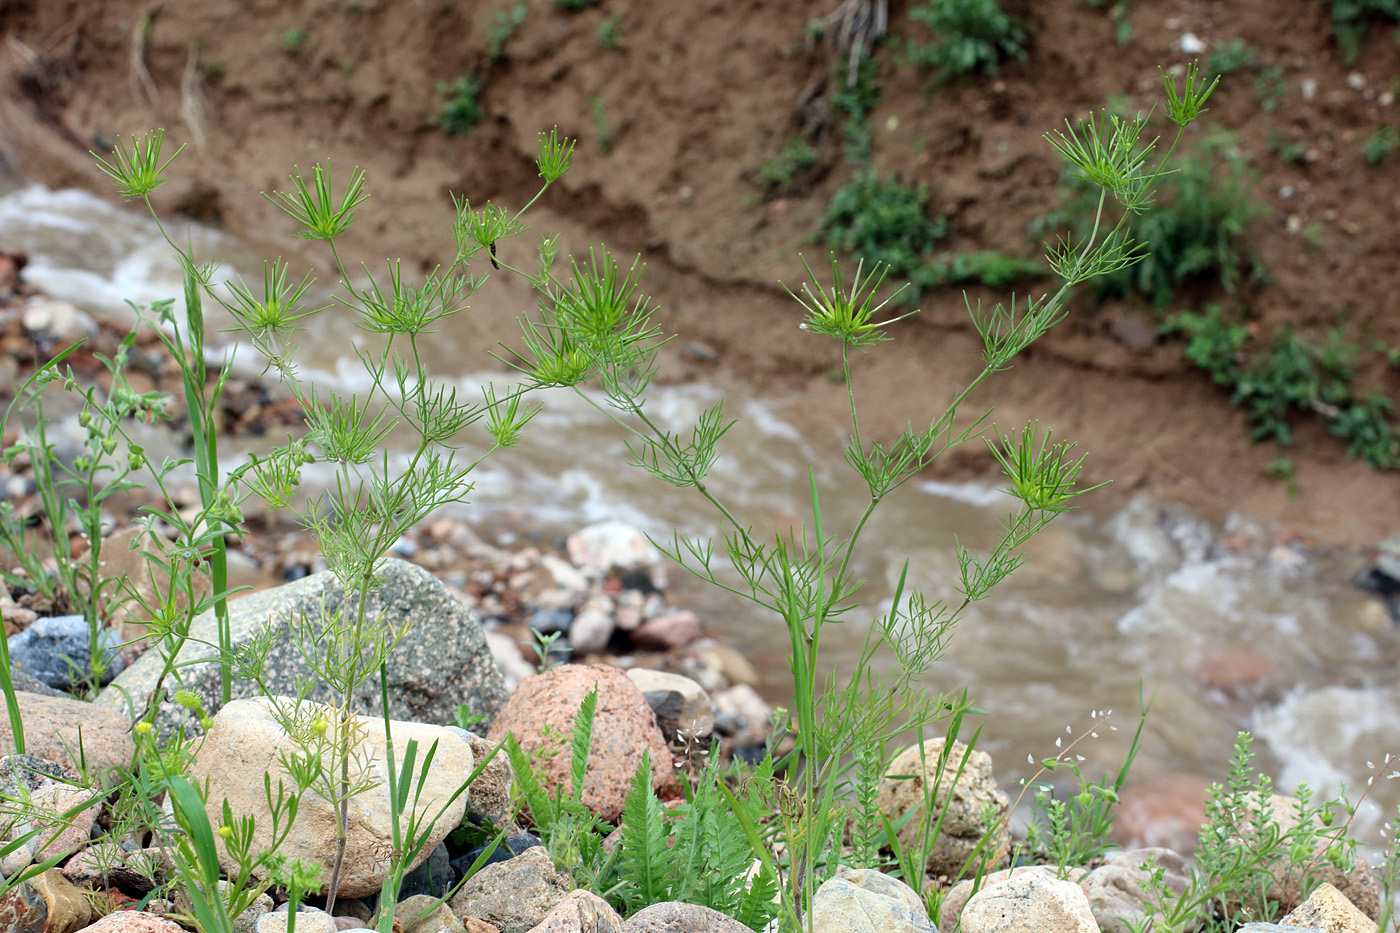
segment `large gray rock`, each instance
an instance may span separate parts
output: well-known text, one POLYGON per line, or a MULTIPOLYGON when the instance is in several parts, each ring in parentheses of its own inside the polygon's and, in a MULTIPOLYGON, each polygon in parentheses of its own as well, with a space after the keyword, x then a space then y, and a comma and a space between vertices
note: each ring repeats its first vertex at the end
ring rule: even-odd
POLYGON ((561 901, 532 929, 531 933, 621 933, 625 929, 621 918, 606 901, 589 891, 580 889, 573 891, 561 901))
POLYGON ((899 880, 875 870, 862 869, 845 871, 822 884, 815 894, 811 908, 813 928, 817 933, 937 933, 919 894, 899 880))
MULTIPOLYGON (((379 575, 380 585, 367 597, 366 612, 371 620, 383 612, 384 620, 396 629, 407 626, 407 632, 389 659, 390 718, 445 725, 454 722, 455 708, 462 703, 491 721, 506 699, 507 693, 476 616, 427 570, 396 559, 388 559, 379 575)), ((296 681, 309 673, 295 643, 294 620, 306 615, 318 620, 344 604, 344 588, 329 571, 285 585, 238 598, 228 603, 234 648, 244 645, 271 626, 277 629, 281 645, 269 654, 264 674, 267 693, 296 695, 296 681)), ((220 674, 216 658, 217 624, 212 610, 199 616, 192 625, 191 638, 178 657, 180 686, 199 693, 211 714, 219 708, 220 674)), ((97 697, 96 705, 126 710, 128 692, 139 711, 154 688, 163 665, 158 650, 146 652, 97 697)), ((357 698, 363 711, 374 715, 380 710, 380 684, 375 676, 360 688, 357 698)), ((157 722, 166 730, 179 723, 198 729, 184 710, 167 700, 157 722)), ((233 698, 250 697, 260 692, 254 682, 235 678, 233 698)), ((331 701, 331 691, 322 683, 311 695, 312 700, 331 701)), ((177 685, 166 681, 171 694, 177 685)))
MULTIPOLYGON (((96 709, 93 705, 65 695, 51 696, 33 692, 16 692, 23 727, 27 752, 45 759, 78 765, 77 758, 84 759, 88 768, 96 771, 130 764, 135 748, 130 732, 131 724, 124 712, 113 709, 96 709)), ((6 754, 15 747, 9 717, 0 716, 0 754, 6 754)))

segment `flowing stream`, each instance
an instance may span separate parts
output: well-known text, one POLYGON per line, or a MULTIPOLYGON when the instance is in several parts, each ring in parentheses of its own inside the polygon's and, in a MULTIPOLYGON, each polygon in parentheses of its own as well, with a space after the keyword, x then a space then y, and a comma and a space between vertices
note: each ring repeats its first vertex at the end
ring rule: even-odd
MULTIPOLYGON (((1138 499, 1117 514, 1073 513, 1032 543, 1028 565, 967 614, 930 678, 931 688, 968 690, 986 716, 979 746, 992 754, 1004 786, 1034 773, 1027 761, 1055 755, 1056 744, 1088 732, 1091 711, 1112 709, 1116 726, 1078 744, 1089 771, 1117 769, 1136 724, 1140 689, 1155 698, 1133 774, 1139 782, 1182 775, 1221 780, 1236 730, 1252 729, 1260 764, 1288 791, 1301 782, 1330 795, 1346 784, 1354 800, 1388 751, 1400 753, 1400 636, 1379 603, 1347 582, 1359 563, 1277 545, 1243 516, 1215 525, 1172 505, 1138 499)), ((623 519, 660 538, 712 535, 718 524, 697 495, 668 487, 629 467, 624 435, 581 398, 561 392, 549 395, 520 447, 490 459, 476 473, 476 491, 461 515, 479 525, 530 528, 558 537, 596 519, 623 519)), ((30 254, 26 276, 36 287, 98 315, 121 315, 127 300, 143 303, 180 294, 178 267, 149 218, 77 191, 55 191, 0 184, 0 247, 30 254)), ((827 664, 849 671, 872 616, 885 609, 906 557, 909 583, 933 599, 956 600, 954 542, 987 548, 1013 501, 993 487, 914 482, 889 500, 866 529, 858 572, 869 581, 850 623, 828 630, 823 646, 827 664)), ((802 435, 783 403, 731 398, 726 409, 740 421, 724 442, 711 486, 758 531, 783 529, 808 517, 807 464, 813 466, 829 529, 848 530, 866 503, 863 485, 845 468, 835 441, 802 435)), ((761 670, 768 699, 781 703, 791 688, 782 624, 671 569, 677 600, 698 610, 705 626, 742 649, 761 670)), ((363 391, 366 376, 343 341, 349 326, 332 310, 307 340, 304 373, 324 389, 363 391)), ((718 397, 714 389, 696 385, 656 389, 650 410, 665 426, 681 430, 718 397)), ((250 247, 213 231, 181 226, 174 235, 221 257, 251 281, 262 259, 250 247)), ((1400 785, 1380 781, 1355 825, 1369 841, 1400 800, 1400 785)), ((446 324, 439 365, 472 336, 465 315, 446 324)), ((489 376, 481 373, 457 380, 471 392, 489 376)))

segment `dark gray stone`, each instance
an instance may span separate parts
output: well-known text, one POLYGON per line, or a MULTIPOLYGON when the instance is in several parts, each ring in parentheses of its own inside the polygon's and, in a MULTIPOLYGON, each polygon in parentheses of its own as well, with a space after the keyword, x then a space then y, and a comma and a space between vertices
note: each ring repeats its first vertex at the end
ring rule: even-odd
POLYGON ((403 877, 398 897, 400 901, 416 895, 429 895, 435 898, 440 897, 453 885, 455 879, 448 852, 445 844, 440 844, 425 860, 403 877))
MULTIPOLYGON (((91 657, 91 633, 86 621, 80 614, 40 618, 23 631, 8 638, 12 668, 27 674, 51 688, 65 688, 82 681, 90 671, 91 657)), ((125 668, 125 660, 120 653, 120 639, 113 630, 103 627, 98 634, 106 662, 102 683, 107 683, 125 668)))
MULTIPOLYGON (((406 633, 389 659, 389 713, 394 719, 444 725, 453 723, 456 707, 463 704, 492 721, 508 696, 476 616, 426 569, 390 558, 379 574, 380 585, 369 593, 365 608, 369 619, 381 615, 394 629, 406 628, 406 633)), ((245 644, 269 627, 276 627, 279 639, 269 655, 263 677, 268 693, 295 695, 297 681, 311 675, 296 645, 292 621, 306 615, 315 620, 333 612, 344 602, 343 588, 331 572, 322 572, 295 582, 235 599, 228 604, 234 648, 245 644)), ((220 671, 217 662, 217 624, 212 610, 193 620, 190 639, 178 656, 180 684, 166 680, 169 694, 179 687, 199 693, 209 714, 219 709, 220 671)), ((95 704, 126 711, 126 692, 140 710, 155 686, 163 664, 159 651, 151 648, 100 694, 95 704)), ((357 690, 358 712, 380 716, 380 684, 376 675, 357 690)), ((178 724, 197 729, 189 714, 168 700, 159 714, 159 724, 168 730, 178 724)), ((254 682, 236 677, 232 687, 235 700, 260 693, 254 682)), ((311 698, 328 702, 333 696, 323 683, 311 692, 311 698)))
POLYGON ((28 674, 16 669, 12 665, 11 672, 11 682, 14 689, 18 692, 24 692, 53 697, 71 698, 69 694, 51 687, 28 674))

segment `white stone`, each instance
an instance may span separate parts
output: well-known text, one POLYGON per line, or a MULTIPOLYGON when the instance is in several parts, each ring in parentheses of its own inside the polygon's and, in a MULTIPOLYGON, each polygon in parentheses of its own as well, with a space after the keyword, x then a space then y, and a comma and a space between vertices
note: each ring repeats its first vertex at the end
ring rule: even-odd
POLYGON ((1197 55, 1202 54, 1207 51, 1208 47, 1207 43, 1193 33, 1189 32, 1184 32, 1180 38, 1178 44, 1180 49, 1184 54, 1193 55, 1197 55))

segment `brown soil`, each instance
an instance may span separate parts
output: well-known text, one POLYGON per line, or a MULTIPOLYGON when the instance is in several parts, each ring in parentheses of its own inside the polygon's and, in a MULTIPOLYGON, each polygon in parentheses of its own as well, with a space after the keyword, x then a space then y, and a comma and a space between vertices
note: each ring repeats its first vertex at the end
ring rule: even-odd
MULTIPOLYGON (((684 4, 610 0, 575 14, 536 0, 501 62, 485 70, 484 120, 469 137, 451 138, 431 123, 444 98, 437 85, 481 68, 493 5, 436 0, 204 0, 198 3, 125 0, 0 0, 1 147, 23 178, 109 190, 86 150, 162 124, 176 142, 190 142, 159 205, 223 225, 283 253, 301 253, 290 223, 257 195, 284 186, 288 168, 330 158, 342 179, 350 165, 364 166, 373 195, 345 243, 347 259, 402 257, 426 269, 451 257, 449 192, 520 205, 534 192, 535 132, 553 125, 582 139, 574 169, 543 200, 533 219, 538 230, 562 230, 571 249, 600 241, 623 253, 641 252, 663 326, 684 336, 664 361, 667 380, 701 379, 785 399, 810 430, 840 433, 846 394, 828 375, 838 361, 832 347, 800 334, 794 307, 776 282, 795 282, 829 196, 850 177, 835 139, 822 150, 822 173, 800 197, 763 202, 754 173, 799 128, 798 101, 827 73, 827 51, 804 44, 804 24, 834 7, 834 0, 684 4), (607 15, 621 22, 622 47, 603 51, 597 29, 607 15), (133 69, 134 36, 142 50, 157 100, 133 69), (611 146, 601 153, 593 99, 605 110, 611 146), (286 33, 305 29, 305 43, 289 52, 286 33)), ((1378 27, 1349 67, 1329 35, 1326 6, 1313 0, 1179 0, 1131 4, 1132 40, 1120 49, 1105 11, 1076 0, 1015 4, 1038 28, 1028 63, 925 96, 926 77, 897 62, 897 46, 915 31, 904 2, 891 2, 892 39, 880 53, 882 99, 871 117, 876 165, 932 189, 930 211, 950 215, 958 231, 946 248, 1027 253, 1026 223, 1055 205, 1060 167, 1039 134, 1120 94, 1144 109, 1158 100, 1157 67, 1185 60, 1173 45, 1186 30, 1213 42, 1241 38, 1284 67, 1288 90, 1275 114, 1262 111, 1244 74, 1217 92, 1208 122, 1237 130, 1239 146, 1264 173, 1256 189, 1271 210, 1247 235, 1274 280, 1237 293, 1261 338, 1289 323, 1316 337, 1339 325, 1355 340, 1400 345, 1400 171, 1365 163, 1359 146, 1379 124, 1400 122, 1385 92, 1400 73, 1400 48, 1378 27), (1308 157, 1292 166, 1266 151, 1271 135, 1305 144, 1308 157), (1318 84, 1311 101, 1299 92, 1307 78, 1318 84)), ((1364 546, 1400 529, 1400 477, 1351 460, 1320 424, 1300 424, 1292 456, 1300 490, 1294 499, 1263 471, 1281 450, 1248 442, 1243 415, 1180 356, 1180 344, 1153 339, 1144 305, 1082 301, 1065 324, 977 397, 1010 426, 1035 416, 1089 452, 1086 480, 1115 479, 1104 505, 1143 489, 1215 514, 1239 510, 1336 544, 1364 546)), ((856 366, 873 437, 883 440, 953 391, 979 364, 958 293, 926 294, 922 316, 856 366)), ((512 336, 515 307, 495 308, 473 308, 481 333, 459 362, 463 370, 489 365, 485 349, 512 336)), ((1400 375, 1368 352, 1362 385, 1400 395, 1400 375)), ((945 475, 984 474, 988 458, 970 453, 941 463, 945 475)), ((1195 304, 1219 295, 1206 285, 1181 300, 1195 304)), ((527 253, 524 237, 503 247, 527 253)))

